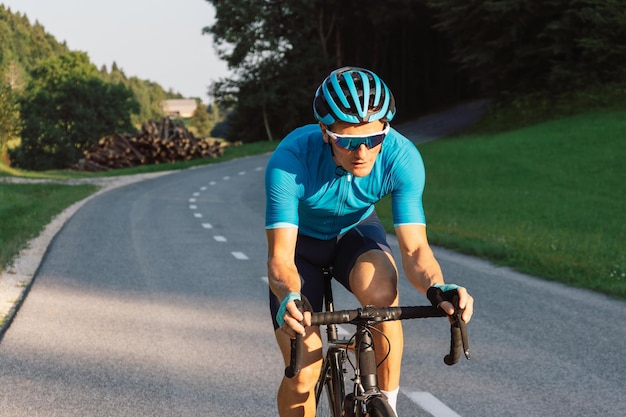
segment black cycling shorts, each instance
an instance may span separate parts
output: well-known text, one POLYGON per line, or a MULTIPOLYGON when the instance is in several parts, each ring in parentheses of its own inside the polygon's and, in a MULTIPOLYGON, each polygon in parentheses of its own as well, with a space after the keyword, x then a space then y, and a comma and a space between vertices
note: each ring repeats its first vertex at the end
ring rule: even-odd
MULTIPOLYGON (((374 212, 356 226, 345 233, 331 240, 322 240, 299 234, 297 239, 295 259, 296 266, 301 278, 301 292, 309 301, 316 312, 322 311, 324 284, 322 269, 328 266, 333 266, 334 277, 350 292, 349 275, 358 257, 369 250, 380 250, 392 254, 386 239, 386 233, 375 212, 374 212)), ((278 330, 278 324, 275 317, 280 306, 280 302, 270 289, 270 308, 274 328, 278 330)))

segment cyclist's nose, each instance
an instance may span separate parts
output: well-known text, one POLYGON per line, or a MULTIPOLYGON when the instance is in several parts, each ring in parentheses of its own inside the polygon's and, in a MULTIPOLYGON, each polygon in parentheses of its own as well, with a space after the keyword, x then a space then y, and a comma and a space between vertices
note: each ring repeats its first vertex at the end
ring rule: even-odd
POLYGON ((365 156, 367 153, 367 152, 369 149, 365 143, 361 143, 357 149, 356 148, 357 155, 361 156, 365 156))

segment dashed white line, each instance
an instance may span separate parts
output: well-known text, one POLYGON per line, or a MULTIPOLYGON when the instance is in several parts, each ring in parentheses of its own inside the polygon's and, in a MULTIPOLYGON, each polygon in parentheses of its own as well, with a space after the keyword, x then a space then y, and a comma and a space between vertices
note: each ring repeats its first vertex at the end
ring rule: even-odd
POLYGON ((222 180, 229 180, 230 178, 230 176, 226 176, 222 178, 224 179, 222 180))
POLYGON ((218 241, 219 242, 225 242, 228 240, 223 236, 219 235, 215 235, 217 236, 214 236, 214 240, 218 241))
POLYGON ((202 186, 201 188, 200 186, 200 190, 204 191, 208 189, 207 188, 206 186, 202 186))
POLYGON ((216 183, 216 181, 212 181, 208 184, 211 185, 215 185, 216 183))
POLYGON ((423 409, 431 414, 435 417, 462 417, 430 393, 428 392, 409 392, 403 391, 404 394, 416 404, 423 409))
POLYGON ((236 252, 231 252, 231 253, 236 259, 243 260, 247 260, 249 259, 245 254, 241 252, 238 252, 234 251, 236 252))
POLYGON ((189 198, 189 202, 192 203, 196 202, 196 198, 189 198))
POLYGON ((193 210, 197 209, 197 205, 189 205, 189 209, 193 210))
POLYGON ((208 223, 202 223, 202 227, 206 229, 212 229, 212 224, 208 223))
POLYGON ((202 214, 200 213, 194 213, 194 217, 198 218, 202 218, 202 214))
POLYGON ((199 196, 201 194, 198 192, 194 192, 192 195, 195 197, 199 196))

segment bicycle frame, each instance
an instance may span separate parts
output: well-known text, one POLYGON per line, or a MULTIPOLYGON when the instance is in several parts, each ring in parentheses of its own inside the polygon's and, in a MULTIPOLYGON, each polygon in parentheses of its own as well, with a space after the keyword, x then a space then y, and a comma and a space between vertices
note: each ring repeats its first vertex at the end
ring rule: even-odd
MULTIPOLYGON (((343 369, 343 364, 346 359, 347 352, 338 338, 337 324, 330 324, 326 326, 326 330, 328 345, 327 351, 324 357, 320 377, 316 386, 316 403, 318 403, 324 389, 327 389, 327 393, 330 407, 334 416, 341 416, 344 404, 345 394, 345 386, 343 382, 343 375, 339 375, 338 372, 343 369)), ((330 269, 323 269, 324 281, 324 301, 325 311, 334 311, 334 302, 332 292, 332 275, 330 269)))
MULTIPOLYGON (((352 396, 346 402, 346 393, 343 374, 338 375, 339 372, 344 372, 344 365, 348 357, 348 351, 351 347, 351 340, 340 339, 338 336, 337 325, 333 323, 326 325, 326 330, 328 347, 323 360, 322 370, 316 388, 316 403, 319 403, 323 390, 327 390, 331 410, 333 417, 346 416, 358 416, 365 415, 365 406, 367 401, 374 396, 384 397, 378 386, 377 367, 373 340, 367 324, 359 321, 354 338, 355 364, 352 396)), ((332 270, 324 268, 324 306, 326 312, 334 312, 334 303, 332 289, 332 270)))
MULTIPOLYGON (((450 353, 443 358, 446 365, 452 365, 458 361, 462 351, 469 360, 469 351, 466 328, 462 318, 463 310, 458 307, 458 295, 455 289, 444 293, 440 288, 432 287, 426 293, 433 306, 414 306, 377 308, 369 306, 351 310, 335 311, 332 290, 332 269, 326 268, 324 272, 324 303, 325 311, 311 314, 311 326, 326 325, 328 347, 323 358, 322 368, 315 392, 315 399, 318 404, 325 388, 329 395, 330 417, 362 417, 368 414, 373 416, 392 417, 394 413, 378 386, 376 357, 370 328, 383 321, 433 317, 449 317, 451 333, 450 353), (354 350, 355 360, 353 393, 346 395, 344 381, 345 364, 350 350, 354 350), (356 325, 356 334, 348 340, 339 339, 336 324, 347 323, 356 325), (456 311, 450 316, 438 307, 442 300, 452 302, 456 311)), ((285 377, 292 378, 300 371, 303 341, 302 335, 298 334, 291 342, 291 357, 289 366, 285 370, 285 377)), ((299 300, 295 300, 299 310, 304 311, 304 304, 299 300)))

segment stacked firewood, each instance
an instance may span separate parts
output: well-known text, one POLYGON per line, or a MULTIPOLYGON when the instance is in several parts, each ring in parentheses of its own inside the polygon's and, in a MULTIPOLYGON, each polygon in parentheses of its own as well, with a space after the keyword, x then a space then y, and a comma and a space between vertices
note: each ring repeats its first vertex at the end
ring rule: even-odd
POLYGON ((209 138, 198 138, 181 124, 174 122, 168 118, 164 118, 159 122, 151 120, 143 124, 141 130, 134 134, 115 134, 101 138, 96 146, 84 152, 85 157, 75 165, 75 169, 87 171, 101 171, 111 169, 132 167, 140 165, 155 164, 190 160, 200 158, 214 158, 222 155, 225 147, 224 142, 209 138))

